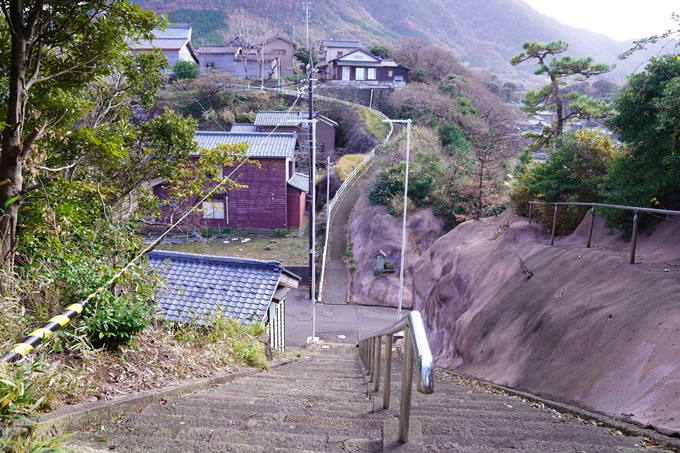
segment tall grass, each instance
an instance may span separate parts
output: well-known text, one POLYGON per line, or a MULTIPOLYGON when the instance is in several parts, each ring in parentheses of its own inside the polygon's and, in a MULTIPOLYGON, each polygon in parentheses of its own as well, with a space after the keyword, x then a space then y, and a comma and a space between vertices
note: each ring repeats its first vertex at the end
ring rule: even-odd
POLYGON ((360 107, 358 110, 364 121, 366 125, 368 132, 372 135, 380 140, 384 140, 387 136, 389 132, 390 128, 389 123, 384 123, 383 118, 380 114, 372 110, 365 108, 360 107))
POLYGON ((366 156, 359 154, 343 155, 340 160, 334 165, 337 175, 342 182, 344 182, 351 172, 363 161, 366 156))

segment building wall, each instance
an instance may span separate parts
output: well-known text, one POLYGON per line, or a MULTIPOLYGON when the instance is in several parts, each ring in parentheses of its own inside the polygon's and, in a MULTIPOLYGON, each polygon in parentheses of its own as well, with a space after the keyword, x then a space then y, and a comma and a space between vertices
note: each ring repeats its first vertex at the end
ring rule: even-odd
MULTIPOLYGON (((294 73, 294 49, 291 44, 281 39, 277 38, 265 46, 265 54, 274 54, 280 58, 281 70, 281 76, 292 76, 294 73)), ((274 74, 273 78, 277 77, 274 74)))
POLYGON ((193 54, 191 53, 187 44, 186 44, 179 50, 178 59, 178 60, 183 61, 187 61, 195 63, 198 63, 194 58, 193 54))
MULTIPOLYGON (((212 202, 222 202, 225 209, 224 219, 212 219, 204 218, 204 213, 200 211, 188 218, 184 225, 191 225, 197 228, 230 229, 288 229, 288 212, 287 207, 288 199, 286 173, 286 158, 260 158, 256 160, 261 164, 261 168, 250 164, 240 167, 231 179, 249 187, 235 190, 229 190, 224 198, 215 197, 212 202)), ((177 212, 185 212, 190 205, 190 201, 178 207, 161 206, 161 221, 170 222, 170 215, 174 208, 177 212)), ((162 185, 154 187, 154 194, 161 200, 167 199, 167 189, 162 185)), ((227 176, 233 171, 233 167, 224 167, 223 175, 227 176)))
POLYGON ((302 224, 305 213, 305 204, 306 194, 303 192, 293 187, 288 186, 287 191, 287 195, 288 209, 287 213, 288 217, 288 229, 299 228, 302 224))

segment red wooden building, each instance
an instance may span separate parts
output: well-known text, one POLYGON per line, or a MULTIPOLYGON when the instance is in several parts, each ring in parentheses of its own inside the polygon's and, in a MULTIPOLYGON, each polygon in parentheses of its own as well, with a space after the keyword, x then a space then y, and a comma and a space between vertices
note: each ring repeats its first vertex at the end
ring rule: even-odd
MULTIPOLYGON (((308 187, 308 176, 295 173, 294 153, 297 140, 296 133, 287 133, 197 132, 195 137, 200 148, 212 149, 219 144, 231 144, 246 143, 248 147, 248 157, 259 162, 261 168, 251 164, 242 165, 230 178, 234 181, 249 187, 229 191, 225 194, 213 196, 211 200, 203 203, 202 209, 187 218, 186 224, 196 226, 197 228, 266 230, 271 229, 290 229, 300 227, 305 208, 305 194, 308 187)), ((184 212, 187 206, 174 207, 164 204, 161 208, 162 221, 169 222, 178 217, 177 211, 184 212)), ((166 187, 161 183, 154 187, 154 194, 161 200, 167 199, 166 187)), ((224 167, 223 176, 230 175, 235 169, 231 167, 224 167)))

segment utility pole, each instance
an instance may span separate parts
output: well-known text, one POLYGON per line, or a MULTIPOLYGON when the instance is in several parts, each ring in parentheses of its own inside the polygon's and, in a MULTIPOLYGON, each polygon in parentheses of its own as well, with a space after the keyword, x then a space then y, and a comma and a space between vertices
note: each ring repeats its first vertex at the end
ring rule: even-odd
POLYGON ((307 198, 308 202, 309 234, 309 243, 310 253, 309 257, 310 279, 310 299, 314 300, 315 296, 315 242, 315 175, 315 127, 313 127, 313 91, 312 68, 308 65, 308 79, 309 77, 308 98, 308 136, 309 158, 309 190, 307 198))

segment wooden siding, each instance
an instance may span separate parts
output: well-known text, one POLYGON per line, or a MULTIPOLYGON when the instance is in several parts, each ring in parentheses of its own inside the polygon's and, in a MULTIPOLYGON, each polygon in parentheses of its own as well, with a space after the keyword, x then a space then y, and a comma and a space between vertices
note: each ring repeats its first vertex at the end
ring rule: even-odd
MULTIPOLYGON (((231 178, 240 184, 246 184, 248 188, 228 191, 226 195, 226 210, 224 219, 205 219, 202 212, 189 216, 184 225, 193 225, 199 228, 210 227, 214 229, 234 228, 255 229, 288 229, 287 189, 286 170, 287 164, 285 158, 260 158, 261 169, 254 165, 244 165, 231 178)), ((173 210, 184 212, 191 204, 187 202, 177 209, 169 206, 161 206, 161 221, 169 223, 171 214, 173 210)), ((164 186, 160 185, 154 188, 154 194, 161 200, 167 199, 167 192, 164 186)), ((225 176, 231 173, 233 168, 225 167, 223 172, 225 176)), ((213 199, 217 202, 223 199, 213 199)))
POLYGON ((295 188, 290 186, 287 187, 288 193, 287 195, 288 199, 288 228, 299 228, 302 224, 305 213, 306 201, 306 194, 295 188))

